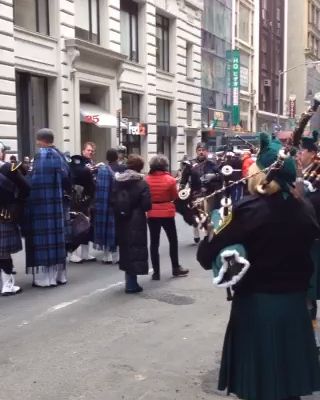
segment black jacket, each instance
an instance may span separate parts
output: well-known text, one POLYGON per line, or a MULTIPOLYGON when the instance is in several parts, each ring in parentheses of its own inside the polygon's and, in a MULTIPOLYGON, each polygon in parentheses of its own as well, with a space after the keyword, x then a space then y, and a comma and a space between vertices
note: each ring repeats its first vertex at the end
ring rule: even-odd
POLYGON ((191 172, 191 188, 192 192, 199 192, 203 189, 206 189, 208 193, 220 188, 222 184, 222 177, 219 169, 217 165, 213 161, 209 160, 204 160, 206 161, 199 162, 192 167, 191 172), (215 174, 215 177, 207 180, 203 178, 205 178, 206 174, 215 174))
POLYGON ((22 175, 20 171, 17 169, 12 170, 12 166, 11 163, 5 162, 0 168, 0 173, 3 175, 13 183, 15 188, 12 192, 8 187, 8 190, 0 189, 0 205, 4 206, 9 205, 13 203, 23 201, 29 194, 30 189, 30 185, 26 178, 22 175))
POLYGON ((127 170, 123 173, 116 175, 113 189, 114 193, 119 190, 123 190, 127 191, 131 206, 132 211, 129 217, 124 217, 116 216, 116 236, 118 241, 120 254, 120 269, 134 275, 148 274, 148 257, 147 234, 146 211, 150 210, 152 206, 149 187, 142 175, 131 170, 127 170))
POLYGON ((307 290, 313 270, 313 265, 310 255, 310 251, 313 241, 319 234, 319 227, 313 209, 309 203, 291 197, 284 199, 282 194, 278 193, 270 196, 249 196, 245 198, 234 208, 232 221, 214 237, 210 244, 206 238, 199 246, 197 258, 201 265, 206 269, 211 269, 212 260, 217 257, 220 251, 227 246, 238 243, 243 244, 247 252, 247 258, 251 264, 247 273, 234 289, 237 293, 264 292, 282 293, 307 290))

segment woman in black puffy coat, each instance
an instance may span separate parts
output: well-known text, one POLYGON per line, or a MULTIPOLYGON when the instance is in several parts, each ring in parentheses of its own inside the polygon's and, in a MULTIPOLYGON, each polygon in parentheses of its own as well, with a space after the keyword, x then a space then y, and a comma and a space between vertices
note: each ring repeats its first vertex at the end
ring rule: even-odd
POLYGON ((128 156, 127 169, 122 173, 116 173, 113 191, 113 204, 115 213, 116 227, 116 234, 119 242, 120 258, 119 264, 121 270, 125 271, 126 288, 125 289, 126 293, 138 293, 144 289, 137 283, 137 275, 148 275, 148 262, 147 231, 146 213, 152 206, 149 187, 141 173, 144 165, 143 159, 138 155, 133 154, 128 156))

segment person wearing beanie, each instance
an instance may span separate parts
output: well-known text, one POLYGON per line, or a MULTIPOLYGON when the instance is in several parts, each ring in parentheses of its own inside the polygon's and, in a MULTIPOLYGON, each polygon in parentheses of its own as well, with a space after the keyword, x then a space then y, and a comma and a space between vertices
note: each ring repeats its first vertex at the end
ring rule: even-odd
POLYGON ((249 175, 256 174, 249 179, 248 187, 251 194, 243 198, 234 208, 231 215, 214 235, 211 241, 207 236, 199 245, 197 259, 204 269, 210 271, 225 248, 232 246, 242 245, 246 253, 246 258, 250 265, 247 271, 233 287, 233 297, 230 318, 225 337, 218 386, 218 390, 224 390, 246 400, 297 400, 301 397, 320 390, 320 368, 317 350, 306 302, 306 297, 313 266, 310 252, 314 241, 319 235, 319 227, 312 206, 302 198, 298 198, 294 189, 296 177, 296 167, 294 158, 283 149, 281 143, 266 134, 260 134, 260 151, 256 161, 249 169, 249 175))

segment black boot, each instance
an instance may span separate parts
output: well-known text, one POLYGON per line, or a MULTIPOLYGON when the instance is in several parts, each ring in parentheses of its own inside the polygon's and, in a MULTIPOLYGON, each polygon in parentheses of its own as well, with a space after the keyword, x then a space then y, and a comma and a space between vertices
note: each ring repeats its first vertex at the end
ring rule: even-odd
POLYGON ((173 268, 173 275, 174 277, 178 277, 187 276, 189 272, 189 270, 187 269, 182 268, 180 265, 179 267, 175 268, 173 268))
POLYGON ((138 284, 137 279, 137 275, 133 275, 126 273, 125 274, 125 293, 130 294, 143 292, 143 288, 138 284))
POLYGON ((153 267, 152 281, 153 280, 159 281, 160 279, 160 268, 158 267, 153 267))

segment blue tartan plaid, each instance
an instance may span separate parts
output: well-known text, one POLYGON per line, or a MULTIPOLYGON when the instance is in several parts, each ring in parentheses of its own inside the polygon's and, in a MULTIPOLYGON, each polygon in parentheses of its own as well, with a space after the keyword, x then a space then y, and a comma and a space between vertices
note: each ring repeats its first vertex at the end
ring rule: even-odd
POLYGON ((66 227, 63 200, 64 194, 62 181, 68 176, 68 166, 60 153, 53 148, 41 148, 35 158, 32 173, 30 177, 31 185, 31 192, 27 204, 26 239, 27 269, 40 266, 51 266, 65 263, 66 256, 65 233, 66 227))
POLYGON ((95 211, 94 228, 94 240, 93 238, 94 248, 100 250, 104 250, 115 246, 115 222, 113 209, 110 206, 110 198, 112 187, 114 176, 113 178, 113 173, 110 167, 106 165, 99 168, 97 175, 96 186, 95 211))

